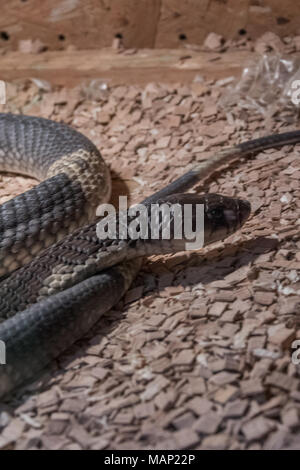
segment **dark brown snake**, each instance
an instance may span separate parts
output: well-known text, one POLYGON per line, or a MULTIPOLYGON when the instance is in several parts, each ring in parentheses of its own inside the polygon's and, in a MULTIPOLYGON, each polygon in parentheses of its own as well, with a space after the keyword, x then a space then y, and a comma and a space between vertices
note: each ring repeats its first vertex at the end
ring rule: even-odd
MULTIPOLYGON (((186 239, 179 242, 172 239, 167 243, 161 240, 101 240, 97 237, 95 216, 96 206, 110 198, 110 177, 109 172, 97 148, 85 137, 67 125, 40 118, 6 114, 0 114, 0 170, 33 175, 42 181, 39 185, 0 206, 0 275, 4 277, 0 283, 0 346, 5 344, 6 364, 0 364, 0 397, 5 395, 27 380, 33 377, 51 361, 89 330, 101 316, 117 303, 129 287, 140 267, 142 256, 184 250, 186 239)), ((225 238, 243 225, 250 212, 250 203, 241 200, 213 194, 198 195, 194 194, 177 194, 188 189, 221 166, 243 156, 269 148, 300 142, 300 130, 249 141, 221 151, 205 162, 199 164, 157 193, 142 201, 149 208, 151 203, 177 203, 183 206, 187 202, 193 205, 204 204, 204 239, 205 245, 225 238)))

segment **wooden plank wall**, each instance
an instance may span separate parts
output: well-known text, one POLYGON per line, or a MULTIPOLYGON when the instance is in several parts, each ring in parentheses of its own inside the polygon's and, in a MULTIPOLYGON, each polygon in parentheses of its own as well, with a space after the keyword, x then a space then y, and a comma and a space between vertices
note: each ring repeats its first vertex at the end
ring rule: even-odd
POLYGON ((0 0, 0 47, 16 50, 21 39, 38 39, 44 43, 49 50, 57 50, 72 45, 79 49, 92 49, 110 46, 115 36, 122 36, 125 47, 130 48, 179 48, 184 42, 201 45, 209 32, 216 32, 227 38, 237 37, 241 34, 249 34, 253 39, 268 31, 273 31, 282 37, 292 34, 300 34, 300 1, 294 0, 124 0, 0 0))

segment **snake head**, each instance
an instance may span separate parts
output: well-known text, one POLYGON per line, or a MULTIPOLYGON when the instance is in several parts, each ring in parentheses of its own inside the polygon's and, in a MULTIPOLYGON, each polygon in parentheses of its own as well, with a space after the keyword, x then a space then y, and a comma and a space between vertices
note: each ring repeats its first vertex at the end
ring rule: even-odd
POLYGON ((225 196, 217 194, 209 194, 201 195, 190 193, 192 194, 175 194, 159 200, 156 203, 161 209, 163 205, 171 208, 171 217, 166 211, 167 217, 164 217, 163 212, 156 221, 156 226, 159 225, 159 236, 158 251, 164 246, 164 252, 180 251, 188 249, 197 249, 214 242, 224 239, 239 229, 245 222, 249 216, 251 211, 251 207, 249 202, 244 200, 225 196), (170 233, 169 240, 166 240, 163 235, 163 230, 170 233), (181 211, 181 220, 179 215, 181 211))
POLYGON ((234 198, 216 194, 208 194, 203 196, 204 212, 205 245, 217 241, 222 240, 242 227, 250 215, 251 210, 251 206, 249 202, 238 198, 234 198))

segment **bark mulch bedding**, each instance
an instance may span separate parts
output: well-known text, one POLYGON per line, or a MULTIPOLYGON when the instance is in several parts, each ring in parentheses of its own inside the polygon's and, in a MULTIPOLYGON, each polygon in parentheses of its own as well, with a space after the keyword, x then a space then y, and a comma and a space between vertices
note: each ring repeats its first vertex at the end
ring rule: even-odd
MULTIPOLYGON (((300 306, 300 146, 264 151, 247 161, 242 160, 195 188, 199 192, 204 190, 249 199, 253 208, 251 217, 243 229, 226 240, 200 251, 146 259, 136 280, 123 300, 102 318, 92 331, 57 360, 36 382, 25 387, 8 401, 0 405, 0 448, 32 449, 271 449, 299 447, 300 368, 292 362, 293 341, 300 338, 299 320, 300 306)), ((137 202, 185 172, 195 162, 205 159, 222 148, 248 139, 293 128, 277 121, 232 110, 225 114, 216 104, 225 89, 221 82, 210 81, 185 86, 149 84, 144 89, 132 86, 98 90, 96 100, 88 99, 81 89, 40 90, 35 83, 9 84, 10 101, 2 110, 37 115, 67 122, 91 138, 101 151, 112 171, 115 195, 130 193, 132 202, 137 202)), ((1 174, 0 185, 0 203, 35 184, 34 180, 1 174)))

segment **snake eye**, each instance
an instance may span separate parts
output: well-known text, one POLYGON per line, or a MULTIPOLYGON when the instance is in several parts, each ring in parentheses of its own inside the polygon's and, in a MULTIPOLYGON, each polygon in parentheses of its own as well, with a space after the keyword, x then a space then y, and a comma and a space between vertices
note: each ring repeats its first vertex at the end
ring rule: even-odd
POLYGON ((222 218, 224 214, 223 212, 223 208, 221 207, 216 207, 212 209, 209 212, 210 216, 214 218, 214 219, 218 219, 222 218))

